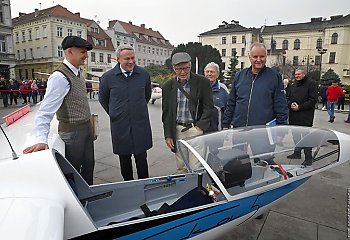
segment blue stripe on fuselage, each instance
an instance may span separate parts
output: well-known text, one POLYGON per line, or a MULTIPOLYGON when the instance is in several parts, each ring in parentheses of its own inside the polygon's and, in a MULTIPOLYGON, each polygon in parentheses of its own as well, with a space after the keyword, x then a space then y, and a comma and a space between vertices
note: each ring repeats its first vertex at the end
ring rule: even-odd
POLYGON ((190 238, 236 219, 243 216, 256 211, 261 207, 263 207, 292 191, 305 182, 309 178, 305 178, 270 191, 249 197, 225 203, 214 207, 208 208, 196 213, 177 220, 144 230, 115 239, 129 240, 146 239, 157 239, 161 240, 168 239, 185 239, 190 238))

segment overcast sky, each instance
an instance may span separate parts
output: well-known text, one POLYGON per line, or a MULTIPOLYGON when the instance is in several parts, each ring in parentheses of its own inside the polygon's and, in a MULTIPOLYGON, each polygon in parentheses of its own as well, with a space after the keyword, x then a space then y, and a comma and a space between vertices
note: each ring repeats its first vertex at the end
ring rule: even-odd
POLYGON ((311 17, 326 17, 328 20, 330 16, 341 14, 346 15, 350 13, 350 0, 264 0, 182 0, 126 0, 122 1, 118 0, 11 0, 11 8, 12 18, 17 17, 19 12, 29 13, 34 11, 35 8, 44 9, 59 4, 74 13, 79 12, 81 17, 100 21, 100 26, 106 30, 109 20, 132 21, 134 25, 146 24, 146 28, 151 28, 158 31, 175 46, 181 43, 193 42, 198 41, 199 34, 216 28, 223 21, 238 20, 243 27, 259 27, 265 24, 270 25, 276 25, 279 21, 284 24, 305 22, 309 21, 311 17))

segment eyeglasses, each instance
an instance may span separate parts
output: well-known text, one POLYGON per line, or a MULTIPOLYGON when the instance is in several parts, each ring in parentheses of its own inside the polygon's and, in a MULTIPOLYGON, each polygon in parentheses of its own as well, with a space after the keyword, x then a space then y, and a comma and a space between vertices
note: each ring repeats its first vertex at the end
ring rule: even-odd
POLYGON ((192 67, 187 66, 189 67, 185 67, 179 68, 181 67, 175 68, 174 67, 174 71, 178 73, 182 72, 180 71, 189 72, 191 68, 192 67))

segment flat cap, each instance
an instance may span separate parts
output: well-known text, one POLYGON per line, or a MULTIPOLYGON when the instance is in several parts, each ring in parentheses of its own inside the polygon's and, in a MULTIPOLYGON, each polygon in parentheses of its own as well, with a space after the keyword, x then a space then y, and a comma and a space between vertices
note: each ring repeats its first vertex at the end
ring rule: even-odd
POLYGON ((176 65, 180 63, 190 62, 191 61, 191 57, 188 53, 184 52, 177 52, 179 53, 175 53, 172 57, 172 65, 176 65))
POLYGON ((89 42, 82 38, 77 36, 68 36, 64 38, 61 45, 62 45, 63 50, 65 50, 68 48, 75 47, 80 48, 84 48, 88 50, 92 50, 93 46, 89 42))

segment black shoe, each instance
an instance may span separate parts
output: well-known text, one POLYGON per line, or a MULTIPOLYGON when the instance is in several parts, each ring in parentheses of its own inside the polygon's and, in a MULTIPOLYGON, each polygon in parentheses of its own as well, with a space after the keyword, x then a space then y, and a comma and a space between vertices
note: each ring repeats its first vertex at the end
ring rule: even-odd
POLYGON ((346 120, 343 122, 347 123, 350 123, 350 120, 346 120))
POLYGON ((311 166, 312 164, 312 160, 306 160, 301 164, 306 167, 307 166, 311 166))
POLYGON ((263 218, 264 216, 264 214, 262 214, 258 216, 257 215, 256 219, 260 219, 259 220, 263 218))
POLYGON ((332 118, 328 121, 332 123, 333 123, 335 118, 335 116, 331 117, 332 118))
POLYGON ((288 159, 301 159, 301 154, 298 154, 294 153, 292 154, 287 156, 288 159))

